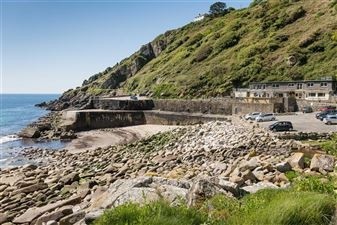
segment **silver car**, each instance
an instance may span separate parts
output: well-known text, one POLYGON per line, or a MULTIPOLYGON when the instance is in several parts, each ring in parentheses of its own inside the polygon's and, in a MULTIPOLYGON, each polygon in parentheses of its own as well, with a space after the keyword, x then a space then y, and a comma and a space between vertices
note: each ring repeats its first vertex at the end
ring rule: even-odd
POLYGON ((330 115, 328 114, 323 120, 324 123, 328 125, 335 124, 337 124, 337 116, 336 114, 330 115))
POLYGON ((254 112, 252 113, 246 114, 245 117, 246 120, 255 120, 257 116, 258 116, 262 113, 258 112, 254 112))
POLYGON ((270 113, 262 113, 256 117, 256 121, 259 122, 269 121, 273 121, 277 119, 275 118, 274 114, 270 113))

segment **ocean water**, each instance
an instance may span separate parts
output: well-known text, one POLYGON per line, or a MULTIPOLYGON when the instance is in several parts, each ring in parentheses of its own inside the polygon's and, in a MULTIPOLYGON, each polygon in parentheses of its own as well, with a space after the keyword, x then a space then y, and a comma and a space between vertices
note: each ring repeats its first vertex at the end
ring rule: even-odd
POLYGON ((35 104, 55 99, 59 97, 59 95, 53 94, 0 94, 0 167, 4 167, 12 165, 19 165, 25 163, 27 160, 17 157, 22 149, 30 147, 37 147, 55 149, 59 149, 64 147, 64 143, 58 141, 38 142, 28 139, 21 139, 16 134, 22 129, 30 123, 35 121, 40 117, 48 113, 48 111, 34 106, 35 104))

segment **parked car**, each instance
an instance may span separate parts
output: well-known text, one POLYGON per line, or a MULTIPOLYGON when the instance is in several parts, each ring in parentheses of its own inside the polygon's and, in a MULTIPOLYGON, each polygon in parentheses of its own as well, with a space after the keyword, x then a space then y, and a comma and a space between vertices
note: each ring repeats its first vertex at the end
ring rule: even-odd
POLYGON ((337 110, 328 110, 324 111, 320 113, 316 114, 316 118, 321 120, 322 122, 324 118, 326 118, 327 115, 332 115, 337 114, 337 110))
POLYGON ((278 132, 279 131, 289 131, 293 130, 293 126, 291 122, 287 121, 280 121, 278 122, 277 122, 269 126, 269 130, 278 132))
POLYGON ((327 115, 323 120, 324 123, 328 125, 335 124, 337 124, 337 115, 335 114, 333 115, 327 115))
POLYGON ((331 106, 326 106, 319 108, 319 111, 323 111, 322 112, 324 111, 331 110, 336 110, 336 108, 337 107, 333 106, 329 105, 331 106))
POLYGON ((305 113, 312 113, 313 111, 312 107, 310 106, 305 106, 302 108, 302 112, 305 113))
POLYGON ((247 120, 255 120, 257 116, 261 114, 260 112, 255 112, 247 114, 245 116, 246 121, 247 120))
POLYGON ((276 120, 276 119, 274 115, 275 114, 269 113, 265 113, 267 114, 262 113, 256 117, 256 121, 259 122, 268 121, 272 121, 276 120))

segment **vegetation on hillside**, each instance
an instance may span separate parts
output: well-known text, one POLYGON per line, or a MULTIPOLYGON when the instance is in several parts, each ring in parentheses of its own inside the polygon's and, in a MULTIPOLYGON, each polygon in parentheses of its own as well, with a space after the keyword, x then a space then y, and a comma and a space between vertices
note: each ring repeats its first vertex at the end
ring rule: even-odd
POLYGON ((239 200, 227 197, 222 195, 216 196, 204 202, 202 206, 198 208, 187 208, 184 204, 177 206, 171 206, 167 203, 162 201, 151 203, 144 205, 132 204, 128 204, 120 206, 107 212, 93 224, 97 225, 107 225, 111 224, 122 225, 173 225, 177 224, 184 225, 197 225, 201 224, 220 225, 293 225, 297 224, 306 225, 328 225, 330 222, 334 213, 336 205, 336 198, 332 195, 324 193, 319 193, 321 189, 313 190, 311 192, 299 191, 294 188, 289 190, 282 190, 268 189, 259 191, 256 194, 248 195, 239 200))
MULTIPOLYGON (((326 76, 336 76, 337 66, 337 0, 270 0, 266 1, 256 0, 246 9, 230 10, 215 16, 208 16, 202 21, 192 22, 181 28, 169 31, 159 36, 128 58, 124 59, 113 67, 109 67, 104 71, 93 76, 83 82, 83 86, 65 93, 62 98, 67 100, 79 98, 86 95, 100 95, 126 93, 142 93, 161 98, 190 98, 224 96, 229 95, 233 87, 247 86, 249 82, 256 81, 314 79, 326 76)), ((225 9, 221 5, 215 10, 225 9)))

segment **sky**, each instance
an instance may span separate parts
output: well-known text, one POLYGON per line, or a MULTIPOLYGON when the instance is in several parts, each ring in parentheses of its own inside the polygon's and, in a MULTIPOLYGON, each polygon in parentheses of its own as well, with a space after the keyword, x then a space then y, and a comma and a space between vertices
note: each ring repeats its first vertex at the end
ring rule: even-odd
MULTIPOLYGON (((115 64, 139 49, 141 45, 148 43, 160 34, 168 30, 177 28, 189 23, 200 13, 206 13, 210 5, 217 1, 204 0, 96 0, 1 0, 1 6, 1 93, 59 93, 81 85, 83 80, 115 64)), ((249 5, 250 0, 226 0, 227 6, 241 8, 249 5)))

